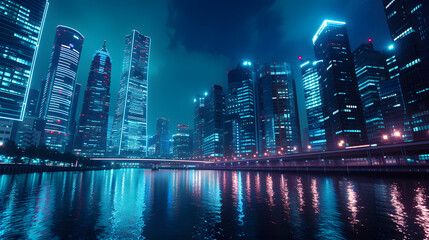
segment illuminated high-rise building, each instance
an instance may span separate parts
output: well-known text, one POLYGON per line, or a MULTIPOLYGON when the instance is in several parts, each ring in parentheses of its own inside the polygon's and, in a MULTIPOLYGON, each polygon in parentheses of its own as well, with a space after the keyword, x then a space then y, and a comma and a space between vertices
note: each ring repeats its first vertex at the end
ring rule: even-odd
POLYGON ((363 112, 368 140, 369 143, 378 143, 382 141, 382 137, 384 133, 384 123, 380 98, 380 83, 386 80, 388 76, 386 69, 386 60, 382 52, 374 50, 371 38, 369 42, 361 45, 353 52, 357 80, 363 108, 363 112))
POLYGON ((290 64, 283 62, 275 62, 277 63, 263 64, 258 70, 258 91, 260 122, 261 133, 260 138, 262 142, 263 151, 272 154, 285 154, 297 152, 301 148, 300 137, 300 129, 299 125, 297 103, 295 83, 292 71, 290 64))
POLYGON ((189 159, 192 155, 192 131, 190 130, 188 125, 178 125, 178 131, 177 133, 173 135, 173 154, 174 158, 175 158, 184 159, 182 158, 189 159))
POLYGON ((133 30, 131 34, 126 36, 121 80, 114 120, 112 130, 112 142, 111 146, 113 155, 119 156, 136 157, 143 157, 147 156, 148 139, 147 130, 148 87, 148 70, 149 66, 150 38, 141 34, 137 30, 133 30))
POLYGON ((429 138, 429 52, 428 48, 429 44, 429 2, 425 0, 382 0, 383 3, 393 43, 392 47, 395 51, 395 58, 397 66, 399 70, 399 80, 401 87, 407 113, 410 120, 413 133, 414 140, 421 140, 429 138))
POLYGON ((85 92, 82 110, 80 117, 78 131, 76 141, 75 140, 74 152, 86 157, 104 157, 106 153, 106 149, 108 128, 108 117, 110 101, 111 62, 111 58, 104 41, 103 47, 94 54, 91 65, 87 85, 85 92))
POLYGON ((203 147, 204 132, 203 127, 204 129, 204 117, 205 97, 209 94, 205 92, 205 96, 202 96, 199 95, 194 98, 194 123, 193 144, 193 154, 195 157, 199 157, 203 156, 203 150, 202 145, 203 147))
POLYGON ((231 149, 231 154, 238 157, 241 155, 242 157, 251 156, 257 152, 259 147, 258 138, 256 104, 255 90, 256 86, 255 77, 255 72, 253 64, 249 61, 245 61, 237 66, 237 68, 228 72, 227 112, 226 125, 226 149, 231 149))
POLYGON ((55 37, 46 81, 42 85, 43 89, 41 89, 42 95, 39 110, 39 118, 44 120, 43 132, 44 144, 53 149, 64 151, 69 144, 71 129, 74 112, 73 102, 77 101, 76 96, 78 93, 76 90, 76 77, 84 40, 84 36, 76 30, 65 26, 57 26, 55 37))
POLYGON ((202 146, 203 151, 203 155, 207 157, 220 157, 224 156, 224 135, 225 107, 225 95, 223 91, 223 87, 219 85, 213 85, 211 89, 208 93, 204 100, 204 123, 203 130, 204 134, 202 146))
POLYGON ((169 157, 170 155, 170 141, 169 120, 168 120, 164 118, 160 118, 158 119, 157 120, 157 130, 155 138, 155 155, 158 157, 162 158, 169 157))
POLYGON ((12 120, 23 120, 29 94, 33 73, 43 29, 49 3, 47 0, 9 0, 7 1, 0 1, 0 62, 0 118, 12 120))
POLYGON ((365 144, 367 140, 362 108, 358 86, 354 67, 353 56, 351 52, 346 26, 344 22, 333 21, 325 20, 313 38, 315 54, 317 60, 323 60, 319 63, 321 71, 320 88, 324 118, 324 125, 328 149, 335 149, 365 144))
POLYGON ((327 149, 326 142, 325 130, 324 125, 324 118, 322 105, 322 101, 320 89, 320 66, 321 60, 317 61, 308 60, 301 64, 301 69, 305 102, 306 112, 307 114, 309 143, 310 149, 306 145, 307 150, 316 151, 323 151, 327 149))

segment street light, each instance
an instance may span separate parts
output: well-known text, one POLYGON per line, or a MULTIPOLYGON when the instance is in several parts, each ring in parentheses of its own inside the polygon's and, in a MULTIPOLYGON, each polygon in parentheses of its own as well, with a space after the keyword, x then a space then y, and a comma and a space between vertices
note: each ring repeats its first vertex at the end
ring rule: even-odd
POLYGON ((385 134, 382 136, 383 140, 388 140, 389 139, 388 135, 385 134))
POLYGON ((394 131, 394 136, 397 137, 401 137, 401 132, 397 131, 394 131))
POLYGON ((307 148, 309 150, 313 149, 312 148, 311 145, 308 145, 307 148))

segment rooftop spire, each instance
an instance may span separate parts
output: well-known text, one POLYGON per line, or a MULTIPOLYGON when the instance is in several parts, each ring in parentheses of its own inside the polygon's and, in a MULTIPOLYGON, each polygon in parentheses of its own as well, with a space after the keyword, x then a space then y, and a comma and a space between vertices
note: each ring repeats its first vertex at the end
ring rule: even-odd
POLYGON ((106 46, 106 41, 105 39, 102 47, 100 50, 103 51, 108 52, 106 46))

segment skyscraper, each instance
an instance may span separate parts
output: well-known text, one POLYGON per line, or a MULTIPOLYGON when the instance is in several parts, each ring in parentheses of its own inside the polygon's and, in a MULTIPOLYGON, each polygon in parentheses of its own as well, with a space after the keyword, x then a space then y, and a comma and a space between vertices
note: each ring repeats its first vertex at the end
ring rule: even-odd
MULTIPOLYGON (((204 113, 205 101, 205 97, 198 95, 198 96, 194 98, 194 124, 193 145, 193 155, 197 157, 199 157, 203 156, 203 150, 202 145, 203 147, 204 132, 203 127, 204 129, 204 113)), ((206 96, 209 93, 205 93, 206 96)))
POLYGON ((295 84, 290 64, 283 62, 262 65, 259 70, 258 93, 260 108, 260 122, 262 146, 264 151, 272 154, 283 153, 291 153, 296 152, 301 146, 297 104, 295 84))
POLYGON ((125 41, 125 47, 120 86, 112 131, 112 140, 113 154, 117 156, 139 157, 143 157, 147 156, 147 147, 148 142, 147 127, 148 87, 148 72, 149 64, 150 38, 141 34, 137 30, 133 30, 131 34, 126 36, 125 41))
POLYGON ((353 56, 351 52, 346 26, 344 22, 325 20, 313 38, 314 49, 317 60, 324 60, 319 63, 322 70, 320 82, 321 88, 322 107, 324 114, 324 123, 328 149, 334 149, 366 143, 367 140, 362 108, 356 77, 353 60, 353 56))
POLYGON ((363 107, 363 112, 368 139, 369 143, 378 143, 382 141, 382 136, 384 132, 384 122, 382 114, 382 108, 380 98, 380 82, 385 81, 388 76, 386 69, 386 60, 384 55, 379 51, 375 51, 371 39, 368 43, 360 45, 353 53, 356 73, 359 90, 363 107))
POLYGON ((30 89, 24 118, 21 122, 17 122, 16 127, 17 127, 15 141, 20 148, 24 148, 34 145, 40 145, 41 131, 37 131, 34 129, 37 118, 37 108, 39 97, 39 90, 30 89))
POLYGON ((383 0, 388 24, 396 53, 396 58, 399 71, 399 78, 407 112, 410 119, 414 137, 414 140, 421 140, 429 138, 429 53, 428 49, 429 43, 429 5, 428 1, 420 0, 383 0))
POLYGON ((382 138, 383 143, 409 142, 413 140, 413 134, 409 116, 407 113, 401 87, 399 78, 400 72, 397 59, 396 58, 396 51, 393 44, 384 52, 386 60, 386 69, 388 74, 387 78, 380 82, 380 98, 385 127, 382 138))
POLYGON ((316 61, 310 61, 310 60, 301 64, 301 69, 304 93, 306 112, 307 113, 308 127, 309 144, 312 148, 308 150, 317 151, 323 151, 327 149, 326 142, 326 138, 324 124, 324 118, 322 105, 322 101, 320 89, 320 77, 321 68, 320 70, 320 64, 322 60, 316 61))
POLYGON ((210 91, 207 96, 204 100, 204 123, 203 130, 204 134, 202 146, 203 150, 203 155, 209 157, 220 157, 224 156, 224 134, 225 106, 225 95, 223 91, 223 87, 219 85, 213 85, 210 91))
POLYGON ((258 151, 258 138, 256 105, 255 92, 256 87, 254 66, 250 61, 246 61, 238 65, 236 69, 232 70, 228 73, 228 86, 227 107, 226 132, 229 132, 233 136, 226 139, 230 142, 226 142, 227 148, 231 147, 232 155, 245 157, 250 156, 258 151))
POLYGON ((70 128, 73 118, 73 103, 76 97, 76 77, 84 40, 84 36, 76 30, 65 26, 58 26, 57 28, 46 81, 42 85, 42 94, 39 111, 39 118, 44 120, 44 143, 49 147, 63 152, 69 140, 70 128))
POLYGON ((173 156, 176 158, 183 158, 187 159, 191 157, 192 155, 192 131, 190 130, 188 125, 178 125, 178 132, 174 135, 173 136, 173 156))
POLYGON ((170 137, 169 124, 169 120, 168 120, 164 118, 160 118, 158 119, 157 120, 157 128, 156 137, 155 142, 156 140, 155 147, 155 155, 162 158, 164 157, 168 157, 170 154, 170 137))
POLYGON ((0 59, 0 118, 14 120, 23 120, 25 111, 38 50, 49 3, 47 0, 10 0, 8 1, 0 1, 0 30, 0 54, 2 57, 0 59))
POLYGON ((104 157, 106 153, 106 148, 108 128, 108 117, 110 101, 111 64, 111 58, 109 53, 106 48, 106 42, 104 42, 102 48, 95 53, 93 57, 90 69, 86 90, 85 89, 84 101, 80 118, 77 136, 74 148, 76 153, 88 157, 104 157))

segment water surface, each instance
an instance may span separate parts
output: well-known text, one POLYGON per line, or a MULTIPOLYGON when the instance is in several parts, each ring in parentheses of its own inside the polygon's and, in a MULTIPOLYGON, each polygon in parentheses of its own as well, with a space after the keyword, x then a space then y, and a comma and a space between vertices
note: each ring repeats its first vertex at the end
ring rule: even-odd
POLYGON ((12 175, 0 175, 0 238, 25 239, 231 239, 420 239, 429 238, 429 180, 406 178, 386 178, 333 176, 259 172, 207 171, 122 169, 105 171, 44 173, 12 175))

